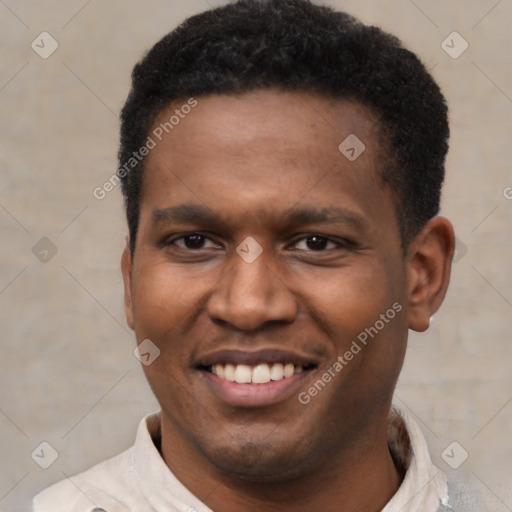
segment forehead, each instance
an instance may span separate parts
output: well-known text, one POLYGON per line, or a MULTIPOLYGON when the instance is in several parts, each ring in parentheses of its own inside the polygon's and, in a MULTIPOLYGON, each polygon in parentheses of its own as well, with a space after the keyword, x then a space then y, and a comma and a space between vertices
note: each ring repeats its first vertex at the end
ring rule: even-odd
POLYGON ((263 89, 236 95, 210 95, 195 99, 185 98, 174 102, 162 111, 156 120, 151 134, 157 138, 156 142, 172 145, 173 139, 180 138, 180 143, 188 142, 186 148, 199 142, 196 138, 205 138, 227 146, 232 143, 261 141, 265 134, 276 142, 288 139, 299 153, 301 144, 310 149, 313 144, 336 142, 344 135, 355 135, 370 142, 370 153, 376 148, 373 142, 377 142, 381 137, 381 125, 371 109, 357 101, 348 99, 337 99, 313 93, 280 91, 271 89, 263 89), (281 131, 285 126, 288 131, 281 131))
POLYGON ((159 115, 150 134, 156 143, 146 159, 142 205, 147 202, 161 208, 186 200, 212 207, 236 210, 241 214, 250 211, 272 211, 290 207, 305 199, 310 203, 359 208, 378 203, 378 197, 385 192, 380 176, 385 161, 381 141, 381 126, 371 110, 354 101, 334 99, 312 94, 265 90, 238 95, 217 95, 197 98, 194 108, 181 108, 190 102, 186 99, 173 103, 159 115))

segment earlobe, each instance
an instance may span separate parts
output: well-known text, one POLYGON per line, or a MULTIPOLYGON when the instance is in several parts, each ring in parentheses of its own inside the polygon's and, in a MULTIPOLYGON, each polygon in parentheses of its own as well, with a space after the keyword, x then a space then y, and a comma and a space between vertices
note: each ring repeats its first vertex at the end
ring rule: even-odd
POLYGON ((122 254, 121 263, 121 268, 124 286, 124 306, 127 323, 130 328, 134 331, 134 316, 132 296, 131 286, 132 282, 132 271, 133 263, 131 254, 129 248, 129 244, 128 242, 122 254))
POLYGON ((432 315, 438 310, 446 294, 450 278, 452 260, 454 252, 455 240, 453 226, 445 217, 435 217, 428 222, 410 245, 407 256, 408 304, 408 320, 410 329, 421 332, 428 329, 432 315))

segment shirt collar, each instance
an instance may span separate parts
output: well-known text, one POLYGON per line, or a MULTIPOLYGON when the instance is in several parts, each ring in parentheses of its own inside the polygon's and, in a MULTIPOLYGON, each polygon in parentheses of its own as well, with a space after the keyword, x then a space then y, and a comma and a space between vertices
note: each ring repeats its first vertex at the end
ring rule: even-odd
MULTIPOLYGON (((449 508, 447 478, 431 461, 425 440, 418 425, 408 414, 394 406, 390 412, 388 424, 388 444, 396 464, 406 472, 402 485, 381 512, 436 512, 441 504, 449 508)), ((140 423, 134 448, 134 460, 140 487, 148 503, 156 510, 169 510, 170 503, 180 512, 194 510, 198 512, 212 512, 177 479, 165 463, 157 447, 160 437, 160 413, 155 413, 145 417, 140 423)))
POLYGON ((392 455, 397 465, 405 469, 405 477, 400 487, 391 500, 381 512, 436 512, 441 504, 449 507, 448 498, 448 487, 446 475, 442 472, 432 463, 424 437, 418 425, 408 414, 394 406, 390 412, 388 424, 388 444, 392 455))
POLYGON ((175 510, 179 512, 213 512, 196 497, 178 480, 170 470, 163 459, 156 445, 160 445, 161 431, 160 422, 161 412, 146 416, 140 423, 137 434, 134 449, 134 461, 140 487, 147 501, 155 511, 166 511, 175 510), (175 509, 170 509, 171 504, 175 509))

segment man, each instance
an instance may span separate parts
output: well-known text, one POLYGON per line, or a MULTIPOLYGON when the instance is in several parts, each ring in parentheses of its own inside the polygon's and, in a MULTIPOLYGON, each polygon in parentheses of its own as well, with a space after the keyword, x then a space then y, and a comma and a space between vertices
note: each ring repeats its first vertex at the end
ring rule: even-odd
POLYGON ((447 293, 455 236, 450 221, 438 215, 448 136, 447 109, 441 92, 422 64, 393 37, 339 12, 302 0, 243 0, 193 17, 157 43, 133 71, 132 89, 122 112, 120 169, 130 237, 122 257, 127 322, 135 333, 144 370, 162 410, 142 420, 133 448, 41 493, 34 501, 35 512, 144 511, 288 512, 293 511, 362 512, 427 512, 478 509, 432 463, 417 423, 390 404, 404 357, 408 330, 425 331, 447 293))

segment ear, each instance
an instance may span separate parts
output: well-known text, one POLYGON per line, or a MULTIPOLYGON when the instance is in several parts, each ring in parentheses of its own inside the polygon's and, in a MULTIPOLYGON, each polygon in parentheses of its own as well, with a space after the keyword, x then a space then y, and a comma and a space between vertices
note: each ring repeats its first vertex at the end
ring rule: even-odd
POLYGON ((452 262, 455 244, 455 238, 452 224, 445 217, 435 217, 428 222, 410 245, 406 256, 408 293, 408 321, 410 329, 420 332, 426 331, 430 324, 430 318, 439 308, 446 294, 450 278, 452 262))
POLYGON ((133 262, 129 246, 129 241, 127 240, 126 246, 122 253, 121 264, 121 268, 124 285, 124 308, 128 326, 134 331, 134 314, 131 288, 132 280, 132 274, 133 262))

